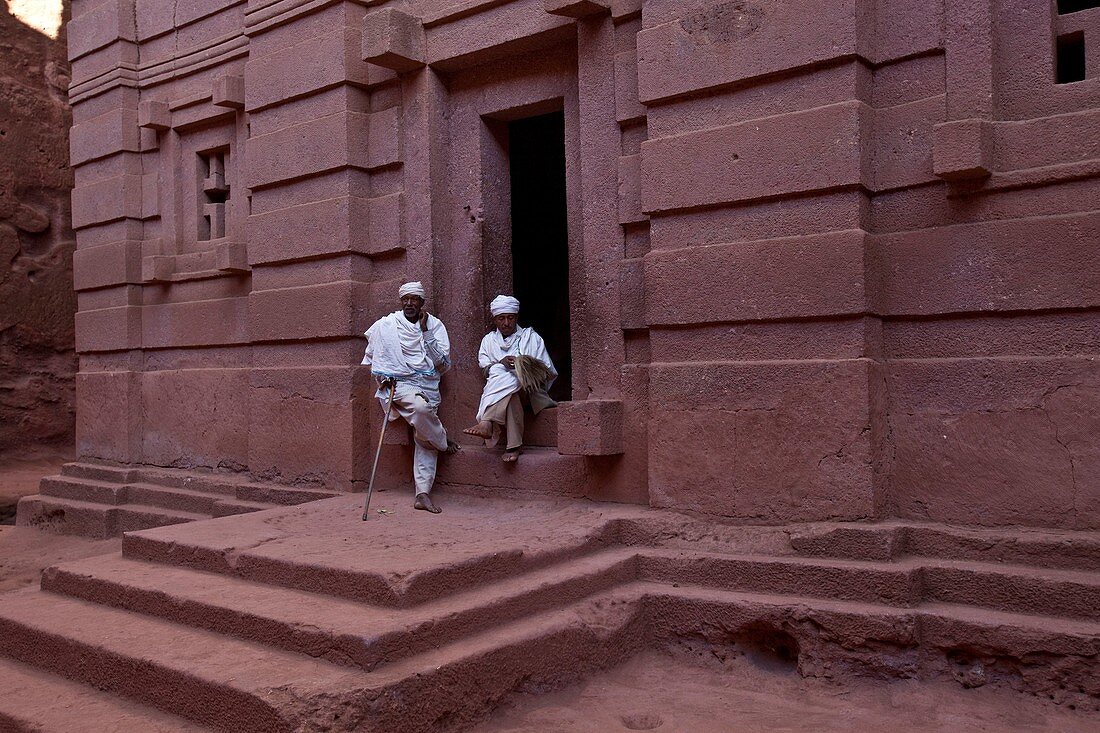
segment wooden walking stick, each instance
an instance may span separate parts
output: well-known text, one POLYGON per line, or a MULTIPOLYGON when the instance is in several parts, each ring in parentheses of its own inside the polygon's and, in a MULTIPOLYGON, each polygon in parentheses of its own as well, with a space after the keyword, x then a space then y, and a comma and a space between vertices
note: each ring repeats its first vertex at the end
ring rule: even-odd
POLYGON ((369 518, 369 506, 371 498, 375 476, 386 431, 390 418, 396 385, 396 381, 391 379, 390 388, 390 393, 377 447, 371 472, 362 516, 362 520, 365 521, 369 518))

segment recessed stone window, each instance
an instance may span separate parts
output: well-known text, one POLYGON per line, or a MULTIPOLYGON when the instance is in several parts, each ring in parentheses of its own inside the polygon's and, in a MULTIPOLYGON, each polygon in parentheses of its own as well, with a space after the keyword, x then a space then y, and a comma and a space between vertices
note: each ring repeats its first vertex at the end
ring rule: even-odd
POLYGON ((1086 62, 1084 33, 1079 32, 1059 36, 1056 41, 1056 56, 1055 63, 1056 83, 1064 84, 1082 81, 1086 78, 1086 62))
POLYGON ((227 176, 230 160, 230 152, 228 148, 200 153, 201 188, 202 212, 198 222, 197 239, 201 241, 220 239, 226 237, 226 208, 230 195, 230 182, 227 176))

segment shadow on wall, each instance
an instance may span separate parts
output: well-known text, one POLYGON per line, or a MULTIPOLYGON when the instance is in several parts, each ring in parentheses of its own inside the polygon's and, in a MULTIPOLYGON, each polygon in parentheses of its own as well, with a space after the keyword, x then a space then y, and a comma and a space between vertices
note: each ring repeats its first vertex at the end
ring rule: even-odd
POLYGON ((75 245, 71 224, 70 197, 74 177, 69 166, 68 142, 71 113, 67 98, 69 74, 63 21, 70 15, 69 0, 0 0, 0 159, 0 453, 22 453, 27 447, 45 444, 71 445, 73 440, 75 358, 73 321, 77 302, 72 286, 72 255, 75 245))

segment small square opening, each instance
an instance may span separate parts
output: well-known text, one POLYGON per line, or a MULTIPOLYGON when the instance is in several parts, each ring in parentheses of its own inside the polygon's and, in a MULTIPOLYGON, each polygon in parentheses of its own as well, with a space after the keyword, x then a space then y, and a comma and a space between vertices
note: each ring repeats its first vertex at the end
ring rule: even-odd
POLYGON ((1100 0, 1057 0, 1057 11, 1059 15, 1069 14, 1100 7, 1100 0))
POLYGON ((1086 62, 1084 36, 1083 32, 1076 32, 1057 37, 1056 62, 1056 83, 1063 84, 1081 81, 1086 78, 1086 62))

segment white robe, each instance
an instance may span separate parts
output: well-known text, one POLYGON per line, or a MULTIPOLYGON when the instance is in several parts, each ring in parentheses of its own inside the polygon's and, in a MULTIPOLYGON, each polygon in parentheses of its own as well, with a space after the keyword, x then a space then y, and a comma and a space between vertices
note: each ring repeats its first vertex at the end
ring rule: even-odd
POLYGON ((558 374, 546 349, 543 339, 533 328, 518 327, 515 333, 505 339, 498 329, 488 333, 482 340, 477 361, 482 369, 489 368, 487 379, 478 409, 477 419, 482 421, 485 410, 490 406, 520 390, 520 383, 514 371, 497 362, 507 356, 525 355, 533 357, 543 362, 554 376, 545 387, 549 389, 558 374))
MULTIPOLYGON (((443 322, 429 314, 427 322, 427 331, 422 331, 418 322, 411 322, 398 310, 378 320, 365 332, 368 342, 361 364, 371 366, 373 375, 388 378, 395 378, 400 382, 414 385, 432 408, 437 408, 442 400, 439 391, 440 375, 450 369, 449 348, 449 337, 443 322)), ((380 389, 377 396, 382 400, 388 399, 388 391, 384 392, 380 389)))

